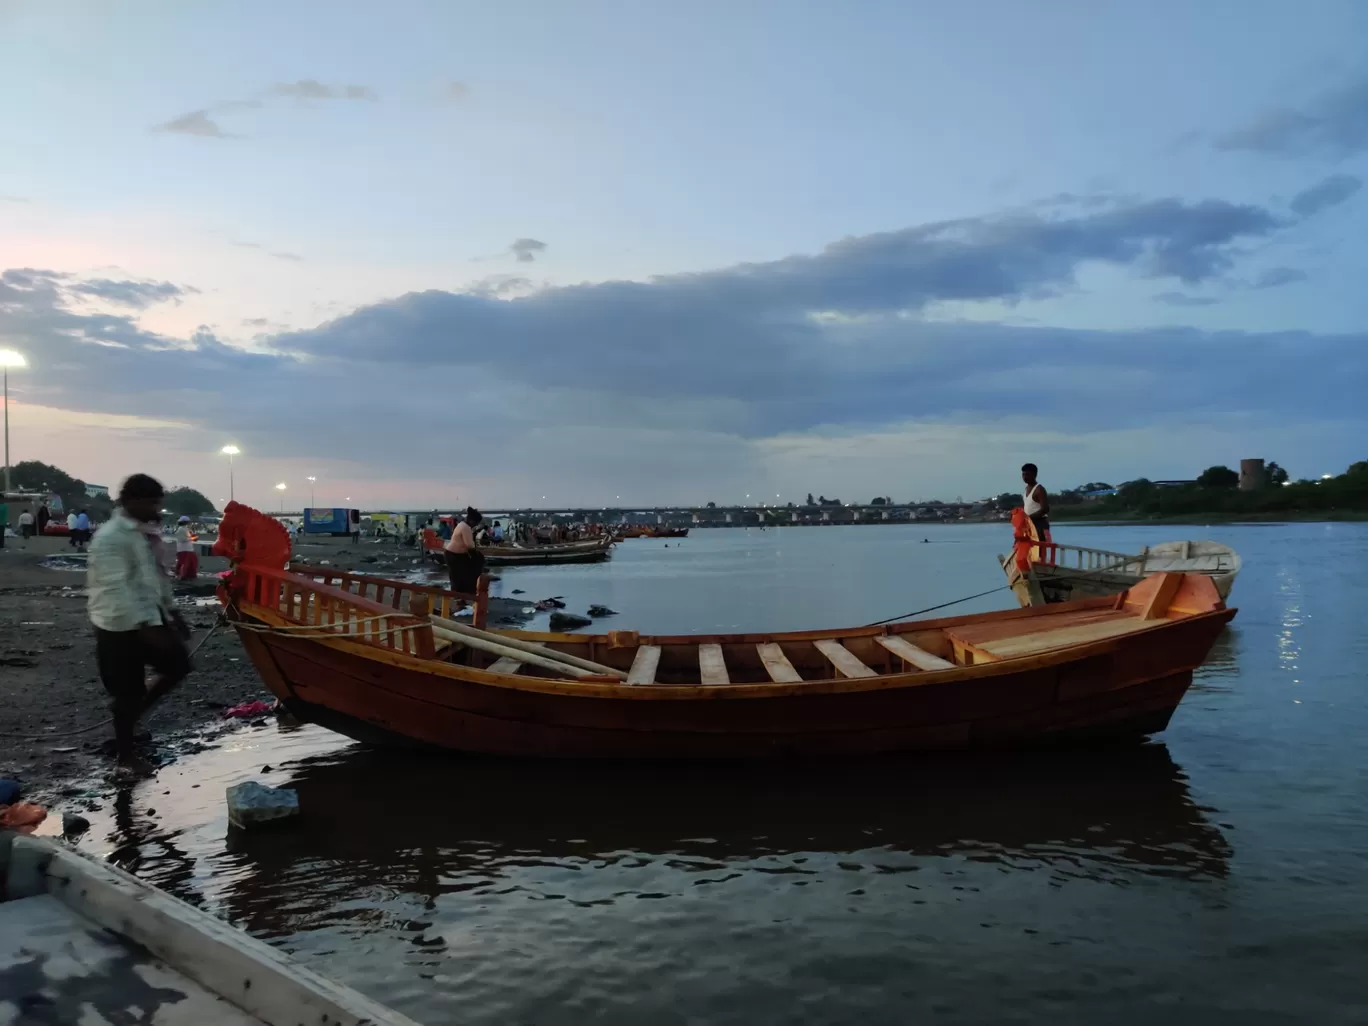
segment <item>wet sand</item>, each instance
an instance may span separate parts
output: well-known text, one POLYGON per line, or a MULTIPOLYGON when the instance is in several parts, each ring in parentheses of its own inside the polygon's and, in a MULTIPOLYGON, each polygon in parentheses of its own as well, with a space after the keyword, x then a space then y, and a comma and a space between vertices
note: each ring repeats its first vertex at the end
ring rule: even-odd
MULTIPOLYGON (((25 543, 10 537, 0 555, 0 724, 0 777, 20 780, 28 796, 42 802, 92 793, 112 768, 108 699, 96 669, 93 634, 86 614, 84 556, 74 553, 65 538, 38 538, 25 543)), ((240 723, 222 718, 225 709, 257 699, 271 700, 232 630, 220 625, 195 653, 195 672, 145 719, 147 757, 163 765, 197 751, 240 723)), ((385 540, 297 539, 295 558, 315 565, 400 579, 422 579, 444 584, 444 573, 424 562, 416 551, 385 540)), ((226 559, 201 558, 199 579, 175 586, 178 606, 195 632, 189 646, 196 647, 218 620, 215 575, 228 567, 226 559)), ((490 624, 519 624, 527 619, 521 599, 491 600, 490 624)))

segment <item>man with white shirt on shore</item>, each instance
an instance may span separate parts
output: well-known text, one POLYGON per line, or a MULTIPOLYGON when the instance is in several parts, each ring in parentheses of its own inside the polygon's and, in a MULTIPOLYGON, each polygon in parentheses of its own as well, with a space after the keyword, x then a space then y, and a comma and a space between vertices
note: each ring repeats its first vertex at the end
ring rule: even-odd
POLYGON ((183 638, 189 632, 173 607, 170 580, 160 566, 156 548, 160 544, 160 507, 165 490, 149 475, 135 474, 123 484, 114 516, 96 533, 90 549, 87 571, 88 613, 95 632, 97 663, 102 681, 112 700, 117 761, 120 773, 148 775, 155 769, 136 754, 134 738, 137 721, 143 712, 188 675, 192 667, 183 638), (148 664, 157 672, 149 689, 144 675, 148 664))

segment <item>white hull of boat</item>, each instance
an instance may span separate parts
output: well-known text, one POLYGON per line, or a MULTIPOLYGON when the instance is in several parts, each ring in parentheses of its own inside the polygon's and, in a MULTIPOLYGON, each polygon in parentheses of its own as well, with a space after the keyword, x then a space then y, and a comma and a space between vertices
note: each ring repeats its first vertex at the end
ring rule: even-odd
POLYGON ((1242 565, 1239 555, 1227 545, 1209 541, 1175 541, 1158 544, 1134 555, 1056 543, 1053 562, 1033 562, 1027 574, 1020 573, 1011 554, 999 558, 1009 583, 1022 607, 1056 603, 1120 593, 1153 573, 1168 572, 1201 574, 1210 578, 1222 600, 1228 599, 1242 565))
POLYGON ((0 1022, 7 1022, 6 1005, 26 999, 55 1006, 86 993, 96 996, 83 1004, 80 1023, 133 1022, 130 1005, 139 1006, 138 1021, 160 1026, 299 1026, 306 1023, 344 1026, 418 1026, 412 1020, 310 970, 263 943, 119 869, 42 839, 0 833, 0 877, 6 900, 0 903, 0 972, 23 965, 27 980, 38 974, 36 993, 12 995, 0 988, 0 1022))

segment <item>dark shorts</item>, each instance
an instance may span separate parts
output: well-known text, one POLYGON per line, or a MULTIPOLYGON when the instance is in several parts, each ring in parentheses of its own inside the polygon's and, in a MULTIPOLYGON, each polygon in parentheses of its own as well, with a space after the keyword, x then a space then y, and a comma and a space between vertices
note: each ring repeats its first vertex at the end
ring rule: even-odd
POLYGON ((1050 527, 1048 516, 1043 514, 1040 514, 1029 517, 1036 529, 1037 535, 1041 540, 1046 540, 1050 527))
POLYGON ((140 710, 147 695, 145 673, 148 665, 164 676, 182 678, 191 670, 190 656, 183 643, 170 631, 175 643, 162 647, 145 644, 138 631, 116 632, 95 628, 97 665, 103 685, 114 701, 115 708, 130 711, 140 710))
POLYGON ((35 536, 36 527, 32 524, 28 524, 24 525, 21 525, 21 533, 24 539, 29 539, 35 536))
POLYGON ((484 557, 477 551, 457 554, 446 551, 445 558, 449 574, 450 590, 459 594, 472 595, 476 592, 478 579, 484 567, 484 557))

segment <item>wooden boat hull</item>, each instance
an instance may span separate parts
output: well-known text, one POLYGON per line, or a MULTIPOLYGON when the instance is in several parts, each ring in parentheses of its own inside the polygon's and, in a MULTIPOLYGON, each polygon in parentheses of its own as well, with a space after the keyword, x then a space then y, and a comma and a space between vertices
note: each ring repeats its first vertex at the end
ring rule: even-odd
POLYGON ((997 557, 1013 593, 1023 608, 1119 594, 1139 584, 1148 576, 1159 573, 1181 573, 1209 578, 1222 602, 1228 598, 1243 562, 1231 547, 1211 541, 1175 541, 1147 547, 1138 555, 1054 542, 1041 543, 1034 526, 1020 509, 1014 511, 1015 546, 1012 554, 997 557))
MULTIPOLYGON (((1142 736, 1163 731, 1216 637, 1234 611, 1222 610, 1163 625, 1163 645, 1148 631, 1098 642, 1065 655, 984 664, 965 680, 963 667, 937 673, 895 674, 871 680, 833 680, 784 686, 652 687, 537 681, 536 686, 508 686, 493 673, 423 660, 403 652, 369 652, 366 645, 341 638, 322 640, 248 629, 239 631, 248 653, 269 688, 293 714, 364 742, 435 747, 468 753, 559 758, 684 759, 829 756, 918 751, 995 748, 1142 736)), ((240 626, 273 626, 270 612, 242 607, 240 626)), ((772 636, 734 636, 728 644, 752 645, 772 636)))
MULTIPOLYGON (((1089 570, 1043 564, 1034 564, 1029 575, 1015 574, 1010 566, 1005 567, 1013 593, 1021 606, 1062 603, 1085 599, 1119 594, 1140 583, 1145 578, 1138 574, 1089 570)), ((1221 599, 1228 599, 1238 573, 1207 574, 1221 599)))
POLYGON ((577 547, 551 545, 521 549, 511 547, 506 549, 490 548, 482 550, 488 567, 528 565, 555 565, 599 562, 608 558, 611 553, 611 545, 596 542, 591 544, 581 544, 577 547))
MULTIPOLYGON (((524 547, 509 545, 488 546, 480 550, 488 567, 586 563, 602 561, 610 557, 613 538, 608 535, 583 541, 524 547)), ((423 534, 423 549, 428 558, 445 566, 444 543, 430 530, 423 534)))
MULTIPOLYGON (((330 569, 278 569, 289 554, 282 528, 257 512, 230 502, 216 551, 237 557, 234 572, 221 582, 218 595, 264 682, 292 713, 358 739, 504 756, 589 759, 726 759, 789 756, 843 756, 939 750, 1001 748, 1094 739, 1135 738, 1163 730, 1225 624, 1233 615, 1204 576, 1156 574, 1123 595, 1037 608, 843 629, 761 634, 646 636, 623 630, 597 635, 478 630, 451 619, 457 597, 439 589, 330 569)), ((482 620, 478 594, 472 622, 482 620)))

